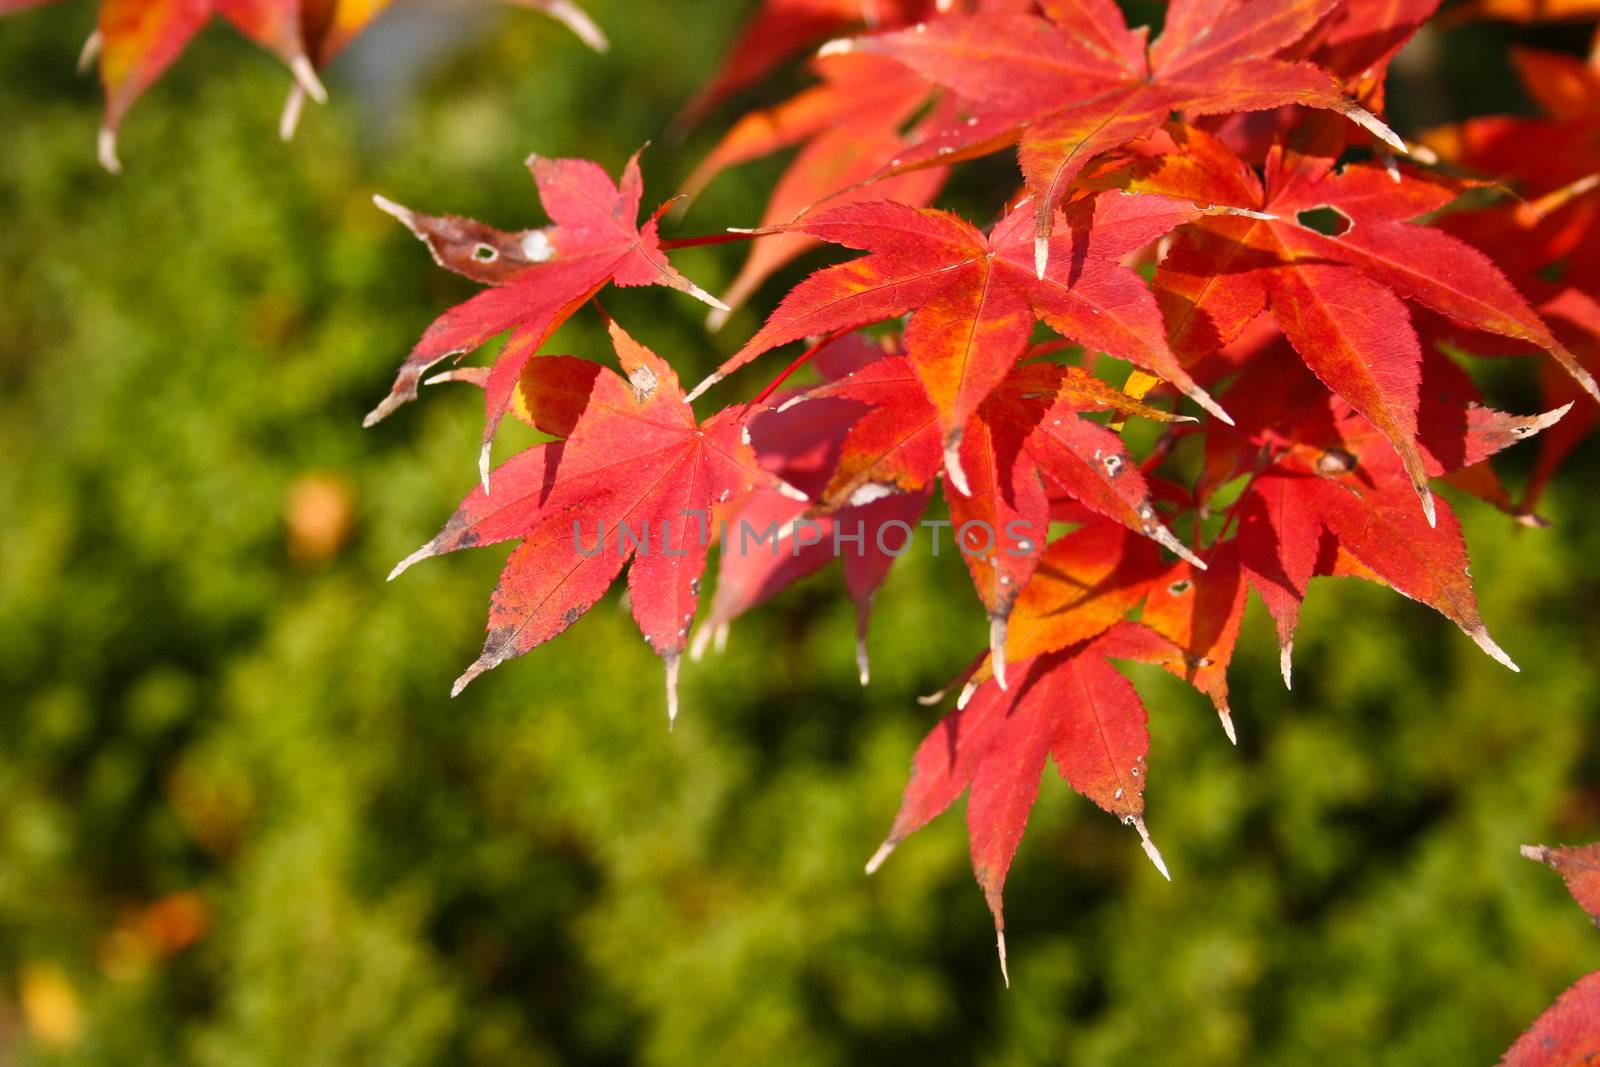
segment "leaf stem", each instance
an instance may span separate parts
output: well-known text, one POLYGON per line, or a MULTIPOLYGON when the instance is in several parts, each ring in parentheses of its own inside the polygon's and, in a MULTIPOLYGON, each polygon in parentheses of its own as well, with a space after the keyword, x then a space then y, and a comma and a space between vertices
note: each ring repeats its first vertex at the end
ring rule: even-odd
POLYGON ((803 366, 822 349, 850 331, 846 329, 839 329, 826 334, 814 344, 805 350, 798 356, 781 372, 750 402, 752 407, 762 404, 790 377, 803 366))
POLYGON ((700 236, 673 238, 660 238, 659 247, 664 251, 695 247, 714 245, 750 240, 763 234, 756 232, 738 231, 700 236))

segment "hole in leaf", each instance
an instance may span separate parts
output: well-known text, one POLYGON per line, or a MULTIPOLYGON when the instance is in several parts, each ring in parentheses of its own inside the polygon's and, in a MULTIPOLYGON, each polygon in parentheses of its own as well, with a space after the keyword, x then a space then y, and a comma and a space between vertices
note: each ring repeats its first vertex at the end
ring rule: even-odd
POLYGON ((1302 226, 1329 237, 1338 237, 1348 232, 1353 226, 1352 220, 1336 208, 1324 205, 1296 212, 1296 221, 1302 226))
POLYGON ((472 253, 473 258, 480 262, 492 262, 498 258, 499 254, 497 250, 491 246, 486 244, 480 243, 475 246, 472 253))

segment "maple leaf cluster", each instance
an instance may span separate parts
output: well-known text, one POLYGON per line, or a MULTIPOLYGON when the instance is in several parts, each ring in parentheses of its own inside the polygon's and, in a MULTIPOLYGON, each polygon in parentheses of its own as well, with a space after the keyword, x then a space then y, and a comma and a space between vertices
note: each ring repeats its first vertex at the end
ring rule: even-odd
POLYGON ((816 85, 736 122, 688 183, 692 194, 726 168, 779 150, 797 150, 757 228, 725 235, 754 243, 724 300, 703 292, 668 261, 673 248, 725 239, 663 239, 660 208, 645 220, 637 156, 616 180, 587 160, 530 160, 550 225, 513 232, 378 201, 425 242, 438 263, 485 286, 428 326, 369 424, 415 397, 429 370, 506 336, 489 366, 455 366, 436 377, 481 387, 486 407, 478 483, 438 535, 396 569, 461 548, 516 542, 492 598, 485 647, 455 688, 558 635, 594 605, 627 566, 630 611, 666 669, 668 714, 676 717, 681 660, 722 644, 737 617, 838 557, 859 618, 858 662, 867 683, 870 602, 937 493, 987 622, 988 642, 948 688, 954 705, 917 750, 902 806, 869 869, 964 794, 974 870, 992 912, 1004 970, 1003 887, 1048 762, 1074 790, 1130 826, 1165 875, 1143 808, 1150 736, 1144 705, 1115 662, 1156 664, 1207 695, 1232 740, 1227 672, 1251 589, 1275 620, 1286 686, 1300 609, 1314 577, 1350 576, 1385 585, 1438 611, 1496 661, 1516 670, 1479 615, 1460 525, 1437 480, 1533 523, 1532 496, 1515 502, 1488 461, 1502 449, 1555 426, 1531 495, 1593 418, 1600 305, 1597 67, 1555 56, 1518 56, 1548 119, 1481 119, 1408 142, 1383 122, 1385 68, 1433 11, 1437 0, 1173 0, 1159 34, 1129 27, 1113 0, 769 0, 683 123, 698 122, 794 53, 815 46, 816 85), (817 269, 778 300, 760 328, 706 380, 686 392, 671 366, 607 318, 619 368, 542 351, 553 332, 610 286, 664 285, 712 304, 714 328, 796 255, 828 245, 860 253, 817 269), (1457 357, 1538 355, 1551 401, 1545 413, 1511 414, 1488 408, 1457 357), (1010 150, 1020 169, 987 218, 970 219, 930 207, 953 165, 1010 150), (732 374, 793 343, 799 354, 757 395, 700 420, 689 405, 732 374), (492 469, 489 450, 508 415, 549 438, 492 469), (1119 431, 1130 419, 1159 423, 1156 447, 1135 456, 1119 431), (708 556, 720 544, 716 593, 697 634, 693 630, 708 556), (808 364, 813 384, 789 383, 808 364))
MULTIPOLYGON (((1552 332, 1587 372, 1600 371, 1600 204, 1600 37, 1598 33, 1590 56, 1583 58, 1525 48, 1513 49, 1512 58, 1528 94, 1543 113, 1540 117, 1490 116, 1423 133, 1424 139, 1440 156, 1470 173, 1498 182, 1516 194, 1440 219, 1441 227, 1494 254, 1496 262, 1548 323, 1552 332)), ((1600 410, 1577 386, 1578 376, 1551 373, 1541 366, 1541 387, 1550 406, 1574 404, 1574 410, 1541 439, 1539 456, 1527 488, 1512 507, 1525 521, 1538 522, 1534 510, 1545 487, 1568 455, 1595 427, 1600 410)), ((1481 354, 1505 354, 1499 341, 1455 328, 1447 338, 1455 348, 1481 354)), ((1600 17, 1600 8, 1590 7, 1589 17, 1600 17)), ((1567 15, 1583 13, 1576 5, 1567 15)))
MULTIPOLYGON (((322 103, 328 98, 318 74, 394 0, 99 0, 97 26, 84 45, 78 61, 81 70, 96 62, 105 95, 105 114, 98 138, 99 162, 113 174, 121 169, 117 148, 117 133, 130 106, 174 64, 193 38, 216 17, 225 21, 243 36, 278 56, 295 79, 278 127, 284 140, 292 138, 307 96, 322 103)), ((537 9, 559 20, 597 51, 606 50, 606 36, 573 0, 507 0, 515 5, 537 9)), ((1 16, 62 0, 0 0, 1 16)))

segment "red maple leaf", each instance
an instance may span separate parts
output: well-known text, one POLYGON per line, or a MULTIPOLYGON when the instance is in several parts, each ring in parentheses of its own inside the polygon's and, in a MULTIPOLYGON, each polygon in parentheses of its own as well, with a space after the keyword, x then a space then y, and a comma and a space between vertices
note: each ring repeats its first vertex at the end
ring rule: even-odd
POLYGON ((1550 848, 1545 846, 1523 846, 1522 853, 1526 857, 1548 865, 1561 874, 1570 893, 1591 917, 1600 923, 1600 845, 1592 845, 1550 848))
POLYGON ((1018 664, 1019 681, 1007 691, 991 681, 980 686, 930 732, 914 756, 912 776, 887 839, 866 865, 872 874, 896 846, 968 792, 967 820, 973 868, 994 918, 1001 968, 1009 985, 1002 896, 1007 875, 1038 792, 1047 757, 1070 787, 1136 829, 1146 852, 1163 876, 1170 878, 1164 861, 1145 827, 1143 795, 1149 739, 1146 711, 1131 683, 1106 661, 1103 644, 1091 640, 1018 664))
MULTIPOLYGON (((322 103, 328 98, 317 73, 392 0, 100 0, 97 28, 85 45, 79 63, 85 66, 98 56, 100 76, 106 99, 105 116, 97 140, 101 165, 114 174, 122 169, 116 147, 118 131, 131 105, 165 73, 214 16, 224 19, 245 36, 280 57, 296 80, 279 127, 285 141, 293 134, 306 95, 322 103)), ((543 12, 563 22, 592 47, 603 51, 607 45, 603 33, 572 0, 507 0, 543 12)), ((0 0, 0 16, 32 7, 59 0, 0 0)))
POLYGON ((669 717, 676 718, 678 664, 694 614, 707 555, 716 538, 717 518, 757 487, 783 490, 785 484, 762 468, 746 438, 746 410, 733 408, 698 425, 671 367, 612 323, 612 340, 626 377, 567 356, 535 360, 521 389, 536 427, 563 439, 527 449, 496 469, 490 479, 467 496, 441 533, 394 568, 391 579, 423 559, 461 549, 518 540, 493 596, 484 652, 455 683, 453 696, 479 675, 563 632, 596 602, 631 558, 628 580, 633 615, 650 646, 666 662, 669 717))
POLYGON ((1159 665, 1204 693, 1212 700, 1230 742, 1237 742, 1228 695, 1226 671, 1233 654, 1245 608, 1246 585, 1242 578, 1236 541, 1222 542, 1209 556, 1204 570, 1185 560, 1178 562, 1152 583, 1138 622, 1121 622, 1107 642, 1113 656, 1159 665))
MULTIPOLYGON (((1109 631, 1143 600, 1165 568, 1152 542, 1115 523, 1092 518, 1077 529, 1049 542, 1038 562, 1033 576, 1016 600, 1007 637, 1007 657, 1018 662, 1073 646, 1109 631)), ((980 684, 993 673, 986 664, 975 671, 973 677, 980 684)))
MULTIPOLYGON (((1600 1053, 1600 971, 1585 976, 1562 994, 1519 1038, 1500 1061, 1500 1067, 1572 1067, 1593 1062, 1600 1053)), ((1522 852, 1527 858, 1547 864, 1561 874, 1574 899, 1600 924, 1600 845, 1563 847, 1523 846, 1522 852)))
MULTIPOLYGON (((1279 59, 1307 61, 1337 77, 1354 98, 1375 114, 1384 114, 1385 87, 1389 64, 1439 6, 1440 0, 1343 0, 1304 39, 1277 54, 1279 59)), ((1260 162, 1273 142, 1282 138, 1303 118, 1304 112, 1294 105, 1266 111, 1238 112, 1197 118, 1195 124, 1218 135, 1241 156, 1260 162)), ((1414 159, 1426 162, 1436 161, 1431 150, 1414 145, 1409 147, 1414 159)), ((1371 140, 1348 126, 1345 131, 1355 140, 1366 143, 1371 140)), ((1388 157, 1388 146, 1382 146, 1378 152, 1388 157)))
POLYGON ((1343 0, 1315 30, 1287 53, 1306 58, 1349 83, 1367 83, 1380 89, 1389 63, 1439 7, 1441 0, 1343 0))
POLYGON ((1179 232, 1154 281, 1176 352, 1191 360, 1231 342, 1264 309, 1269 308, 1298 354, 1327 386, 1372 421, 1394 447, 1431 524, 1434 508, 1418 438, 1422 348, 1402 295, 1471 327, 1524 341, 1550 351, 1587 389, 1595 382, 1483 253, 1444 232, 1408 221, 1450 204, 1463 188, 1456 182, 1406 168, 1393 171, 1368 163, 1333 169, 1344 143, 1341 131, 1326 120, 1313 119, 1267 157, 1265 184, 1217 139, 1193 128, 1172 126, 1146 157, 1098 180, 1111 185, 1244 208, 1257 216, 1221 215, 1204 217, 1179 232), (1318 214, 1332 220, 1338 232, 1320 232, 1318 214))
POLYGON ((100 74, 106 97, 105 117, 99 135, 100 163, 113 173, 121 170, 116 151, 116 134, 131 104, 160 78, 214 14, 225 19, 245 36, 277 54, 289 66, 302 90, 321 102, 327 98, 305 44, 301 23, 300 0, 101 0, 97 29, 86 45, 82 61, 87 63, 98 50, 100 74))
POLYGON ((895 161, 885 173, 987 153, 1019 141, 1019 162, 1034 203, 1036 270, 1044 275, 1055 211, 1081 171, 1098 155, 1151 133, 1176 110, 1192 115, 1271 109, 1294 104, 1333 110, 1350 118, 1401 152, 1407 146, 1370 112, 1346 96, 1335 76, 1308 62, 1275 58, 1275 54, 1302 39, 1337 6, 1338 0, 1173 0, 1160 38, 1149 44, 1145 30, 1130 31, 1113 0, 1042 0, 1048 20, 1029 14, 984 14, 935 20, 910 29, 837 42, 824 51, 870 51, 897 59, 969 102, 970 118, 949 125, 895 161))
MULTIPOLYGON (((722 546, 714 601, 690 648, 697 660, 711 643, 724 645, 731 621, 838 559, 857 614, 857 667, 863 686, 870 678, 867 638, 873 597, 898 556, 907 550, 912 528, 928 504, 933 488, 930 480, 919 489, 887 495, 858 504, 819 509, 813 502, 778 489, 755 488, 729 520, 730 535, 722 546)), ((763 467, 808 497, 824 501, 851 430, 866 410, 860 402, 843 397, 823 398, 801 405, 804 392, 772 396, 772 406, 749 417, 751 442, 763 467)), ((845 336, 819 350, 813 362, 834 382, 883 358, 884 348, 860 335, 845 336)))
MULTIPOLYGON (((1245 578, 1262 596, 1278 625, 1285 682, 1289 683, 1293 633, 1311 576, 1349 574, 1377 581, 1440 611, 1501 664, 1517 669, 1488 633, 1476 608, 1465 544, 1452 509, 1440 500, 1435 525, 1426 523, 1411 503, 1401 461, 1392 446, 1370 421, 1331 397, 1305 372, 1290 373, 1279 349, 1267 349, 1235 387, 1239 394, 1261 397, 1259 410, 1241 408, 1241 433, 1237 441, 1208 442, 1208 465, 1226 473, 1240 453, 1268 457, 1231 510, 1238 522, 1237 549, 1245 578)), ((1424 472, 1435 476, 1476 463, 1556 422, 1565 409, 1538 416, 1512 416, 1459 399, 1468 386, 1455 376, 1461 373, 1434 355, 1424 365, 1431 402, 1422 415, 1424 472)))
MULTIPOLYGON (((1050 521, 1050 491, 1066 496, 1088 516, 1106 517, 1200 564, 1158 518, 1145 478, 1117 435, 1082 417, 1082 412, 1107 410, 1165 421, 1173 417, 1137 401, 1071 367, 1042 363, 1018 367, 997 387, 965 428, 961 448, 974 473, 965 487, 948 492, 954 538, 989 618, 992 659, 989 669, 1004 689, 1009 656, 1008 621, 1018 597, 1029 587, 1050 521)), ((789 411, 843 400, 859 407, 820 493, 813 493, 813 510, 827 513, 925 489, 939 472, 941 456, 938 412, 920 388, 909 357, 886 355, 838 382, 825 385, 791 401, 789 411)))
POLYGON ((1121 439, 1107 428, 1080 416, 1080 412, 1111 411, 1122 417, 1137 415, 1157 421, 1174 421, 1174 417, 1136 401, 1073 367, 1042 363, 1019 367, 994 390, 972 419, 962 442, 963 464, 974 473, 968 488, 947 494, 966 562, 990 619, 991 671, 1005 688, 1009 652, 1008 623, 1018 597, 1029 588, 1050 518, 1052 496, 1064 496, 1089 515, 1108 518, 1164 547, 1202 570, 1205 565, 1169 531, 1158 515, 1149 482, 1121 439), (962 532, 970 522, 977 524, 969 541, 962 532), (1022 538, 1004 535, 1013 528, 1026 532, 1022 538))
POLYGON ((1498 1067, 1579 1067, 1592 1062, 1600 1050, 1600 972, 1593 972, 1583 977, 1559 997, 1556 1002, 1541 1015, 1507 1052, 1498 1067))
POLYGON ((480 473, 487 486, 490 446, 524 367, 553 332, 608 283, 621 286, 664 285, 683 291, 718 308, 721 304, 672 268, 661 250, 657 221, 666 204, 641 227, 636 223, 643 190, 637 154, 627 163, 619 186, 597 165, 587 160, 530 158, 528 162, 552 226, 506 233, 469 218, 421 215, 381 197, 375 201, 425 242, 439 265, 490 287, 437 317, 404 361, 388 396, 365 418, 369 427, 415 396, 425 371, 445 358, 469 351, 508 331, 512 333, 485 381, 488 408, 480 455, 480 473))
POLYGON ((1056 242, 1059 253, 1043 278, 1034 276, 1028 213, 1015 211, 986 235, 954 214, 885 202, 858 203, 831 210, 798 224, 801 232, 826 241, 869 251, 868 256, 818 271, 794 288, 750 341, 691 393, 691 398, 767 350, 803 337, 858 327, 911 312, 905 340, 909 365, 936 409, 945 467, 958 491, 967 489, 959 452, 966 425, 985 398, 1024 353, 1036 318, 1087 347, 1124 358, 1173 382, 1214 415, 1228 417, 1192 379, 1169 350, 1158 310, 1142 279, 1119 261, 1200 212, 1187 202, 1107 194, 1070 204, 1056 242))

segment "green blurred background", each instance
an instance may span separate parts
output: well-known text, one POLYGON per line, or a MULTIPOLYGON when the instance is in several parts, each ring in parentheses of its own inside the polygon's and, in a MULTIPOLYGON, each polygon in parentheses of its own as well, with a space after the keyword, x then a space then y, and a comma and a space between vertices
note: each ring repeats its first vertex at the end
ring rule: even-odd
MULTIPOLYGON (((471 292, 369 202, 373 193, 514 228, 543 221, 522 160, 528 153, 589 155, 614 170, 645 140, 648 188, 663 199, 705 153, 729 111, 678 147, 663 136, 672 112, 703 82, 751 4, 724 0, 591 0, 615 47, 599 57, 542 16, 464 1, 456 8, 404 3, 329 74, 336 103, 309 111, 292 146, 273 134, 286 77, 271 59, 220 29, 209 30, 129 118, 120 180, 96 169, 97 89, 70 71, 93 5, 37 10, 0 27, 0 1064, 1406 1064, 1490 1063, 1562 988, 1600 963, 1600 939, 1551 873, 1517 856, 1518 844, 1600 838, 1596 678, 1597 451, 1584 450, 1542 506, 1555 528, 1525 531, 1482 505, 1461 504, 1486 619, 1525 671, 1511 676, 1430 611, 1376 587, 1324 579, 1307 605, 1292 694, 1280 686, 1270 625, 1253 603, 1233 676, 1240 747, 1229 747, 1204 699, 1157 671, 1129 669, 1152 710, 1149 822, 1175 874, 1162 882, 1125 828, 1049 780, 1007 886, 1013 988, 1002 987, 958 812, 917 835, 871 880, 860 869, 891 821, 913 747, 935 716, 915 703, 982 647, 984 622, 957 560, 907 556, 879 596, 870 689, 855 683, 851 610, 828 572, 737 624, 726 656, 686 670, 681 725, 665 731, 660 670, 613 594, 564 637, 448 699, 449 682, 475 656, 502 549, 436 560, 386 585, 389 566, 432 534, 473 480, 480 402, 467 386, 441 386, 370 432, 359 422, 431 316, 471 292)), ((1584 36, 1477 25, 1430 36, 1396 98, 1401 126, 1520 106, 1504 55, 1513 38, 1581 45, 1584 36)), ((611 293, 607 308, 693 379, 756 325, 751 311, 708 339, 700 306, 664 289, 611 293)), ((727 175, 673 229, 686 234, 755 221, 778 162, 727 175)), ((684 272, 716 291, 738 267, 736 247, 676 253, 684 272)), ((975 205, 1012 180, 1003 159, 961 180, 949 202, 975 205)), ((1530 366, 1491 366, 1500 402, 1533 410, 1530 366)), ((591 316, 563 331, 552 349, 609 358, 591 316)))

